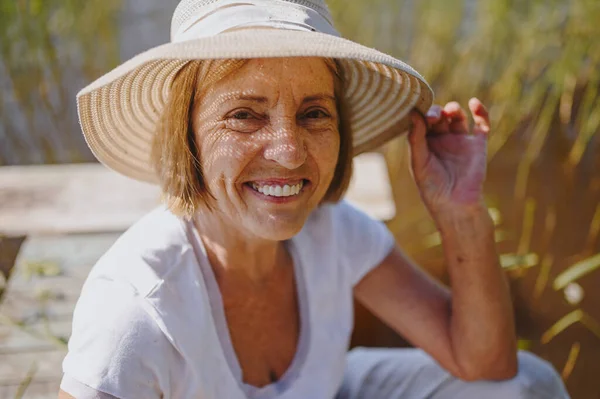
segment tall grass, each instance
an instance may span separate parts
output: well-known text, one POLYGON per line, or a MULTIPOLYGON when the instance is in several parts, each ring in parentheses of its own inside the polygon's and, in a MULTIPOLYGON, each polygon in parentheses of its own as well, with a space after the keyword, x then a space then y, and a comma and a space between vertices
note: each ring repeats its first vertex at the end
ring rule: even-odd
POLYGON ((0 0, 0 120, 0 164, 74 162, 91 159, 77 127, 74 97, 77 85, 103 74, 108 67, 116 65, 119 60, 119 30, 116 22, 122 0, 81 1, 77 0, 0 0))
MULTIPOLYGON (((600 2, 593 0, 514 1, 508 0, 402 0, 398 1, 382 0, 359 1, 329 0, 329 4, 340 29, 345 36, 394 55, 406 61, 422 73, 435 89, 437 104, 455 99, 465 105, 471 96, 477 96, 489 107, 493 126, 489 147, 491 176, 501 168, 510 169, 510 178, 491 183, 510 193, 516 213, 524 212, 526 198, 531 187, 532 169, 540 163, 540 158, 550 156, 562 173, 597 173, 600 114, 599 86, 600 73, 600 2)), ((415 226, 422 225, 426 215, 412 189, 406 169, 406 150, 404 140, 400 139, 385 147, 401 218, 390 225, 400 235, 405 229, 413 238, 415 226)), ((422 228, 429 232, 431 226, 422 228)))

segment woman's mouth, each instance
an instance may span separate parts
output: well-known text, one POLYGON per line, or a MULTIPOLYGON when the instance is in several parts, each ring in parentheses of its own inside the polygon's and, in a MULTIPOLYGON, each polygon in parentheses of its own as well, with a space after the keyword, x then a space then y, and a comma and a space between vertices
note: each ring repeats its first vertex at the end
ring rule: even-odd
POLYGON ((250 183, 250 186, 256 191, 264 195, 275 197, 289 197, 298 195, 301 191, 304 185, 304 179, 298 183, 293 185, 287 184, 262 184, 254 182, 250 183))

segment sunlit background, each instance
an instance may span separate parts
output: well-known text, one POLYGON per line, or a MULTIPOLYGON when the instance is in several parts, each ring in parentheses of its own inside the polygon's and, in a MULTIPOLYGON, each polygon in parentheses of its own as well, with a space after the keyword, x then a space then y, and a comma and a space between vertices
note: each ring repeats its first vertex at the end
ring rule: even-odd
MULTIPOLYGON (((339 31, 348 38, 389 53, 410 63, 432 84, 439 104, 453 99, 465 104, 472 95, 481 98, 490 109, 493 125, 489 151, 489 167, 486 197, 497 228, 496 236, 502 262, 512 282, 521 346, 551 361, 563 377, 574 399, 600 397, 600 386, 596 372, 600 365, 600 99, 600 0, 328 0, 339 31)), ((126 59, 150 47, 168 41, 170 19, 176 0, 0 0, 0 165, 16 165, 94 162, 77 125, 75 95, 80 88, 126 59)), ((434 275, 446 282, 440 241, 408 174, 405 142, 401 137, 381 149, 387 161, 397 212, 388 224, 401 245, 434 275)), ((359 308, 354 343, 374 345, 404 345, 403 341, 359 308)))

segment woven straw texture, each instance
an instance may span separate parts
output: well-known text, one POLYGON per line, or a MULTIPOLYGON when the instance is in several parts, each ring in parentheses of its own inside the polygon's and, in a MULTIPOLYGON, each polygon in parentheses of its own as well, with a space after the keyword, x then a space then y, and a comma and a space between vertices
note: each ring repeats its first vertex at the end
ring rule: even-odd
MULTIPOLYGON (((339 60, 345 74, 345 95, 349 107, 350 125, 354 140, 354 153, 358 154, 373 149, 406 130, 409 124, 407 115, 414 106, 424 114, 433 102, 433 93, 424 79, 408 65, 388 55, 342 38, 317 32, 277 29, 243 29, 187 41, 170 43, 151 49, 129 60, 84 88, 77 96, 79 118, 86 141, 97 159, 110 168, 131 178, 157 184, 157 179, 150 161, 150 150, 156 125, 169 95, 171 83, 177 72, 188 60, 199 59, 255 58, 314 56, 334 58, 339 60)), ((181 9, 181 3, 173 17, 173 25, 182 23, 186 15, 192 15, 194 10, 181 9)), ((325 3, 315 0, 294 0, 306 6, 325 3)), ((198 2, 186 0, 187 7, 198 6, 198 2)), ((204 0, 203 5, 216 0, 204 0)))

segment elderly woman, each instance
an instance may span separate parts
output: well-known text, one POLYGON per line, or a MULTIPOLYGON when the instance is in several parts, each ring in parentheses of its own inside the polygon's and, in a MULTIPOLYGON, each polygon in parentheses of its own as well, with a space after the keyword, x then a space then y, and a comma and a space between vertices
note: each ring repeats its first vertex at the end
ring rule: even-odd
POLYGON ((321 0, 182 0, 173 17, 172 42, 139 55, 87 87, 77 96, 80 121, 88 144, 101 162, 124 175, 161 185, 166 203, 131 227, 97 263, 85 283, 75 311, 60 398, 332 399, 337 398, 567 398, 564 387, 550 365, 528 353, 517 353, 509 293, 494 249, 493 226, 482 198, 489 121, 485 107, 475 98, 468 103, 475 124, 471 131, 466 112, 456 103, 431 107, 432 93, 422 77, 403 62, 339 37, 321 0), (408 129, 414 179, 442 237, 451 280, 452 292, 434 281, 402 253, 385 227, 341 200, 349 182, 353 155, 372 149, 408 129), (353 322, 353 297, 420 349, 356 349, 347 354, 353 322))

